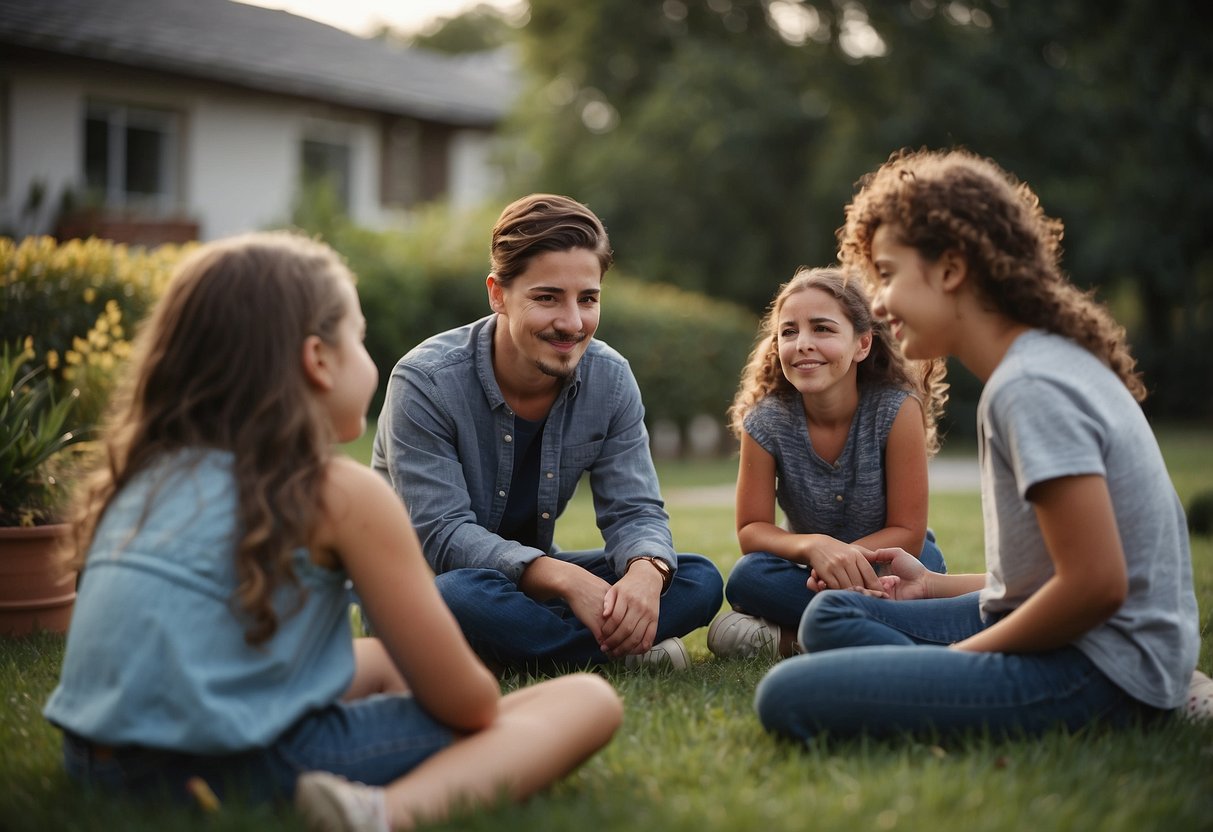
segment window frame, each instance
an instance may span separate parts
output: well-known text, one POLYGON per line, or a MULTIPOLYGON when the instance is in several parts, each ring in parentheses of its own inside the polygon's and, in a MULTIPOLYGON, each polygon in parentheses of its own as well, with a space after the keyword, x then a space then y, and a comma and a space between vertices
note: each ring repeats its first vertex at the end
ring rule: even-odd
POLYGON ((162 215, 174 212, 182 202, 181 172, 182 114, 176 110, 104 99, 88 98, 84 107, 82 153, 82 182, 89 199, 98 201, 107 208, 148 212, 162 215), (151 192, 130 190, 129 148, 132 130, 141 130, 158 135, 158 158, 155 167, 155 190, 151 192), (93 122, 104 124, 106 141, 101 178, 94 175, 94 153, 90 151, 90 131, 93 122))
POLYGON ((331 172, 326 170, 320 177, 312 176, 308 168, 308 145, 335 152, 330 157, 340 156, 344 169, 336 172, 335 193, 340 210, 347 216, 352 216, 355 202, 357 151, 353 128, 346 123, 313 118, 305 123, 298 140, 299 163, 298 168, 298 181, 301 191, 305 192, 316 183, 328 179, 331 172))

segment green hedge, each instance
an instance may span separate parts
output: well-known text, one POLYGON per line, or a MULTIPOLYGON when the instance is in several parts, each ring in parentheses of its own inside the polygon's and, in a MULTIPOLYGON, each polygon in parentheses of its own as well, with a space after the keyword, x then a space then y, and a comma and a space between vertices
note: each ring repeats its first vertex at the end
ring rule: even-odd
MULTIPOLYGON (((152 307, 183 250, 175 245, 148 250, 96 240, 56 242, 48 238, 29 238, 19 243, 0 237, 0 272, 4 277, 0 330, 9 341, 30 338, 38 361, 46 363, 67 386, 78 386, 89 405, 81 410, 85 422, 95 418, 127 353, 135 325, 152 307)), ((381 372, 380 397, 371 407, 377 414, 386 381, 396 361, 414 345, 434 333, 475 320, 489 312, 484 282, 488 271, 488 241, 496 212, 458 216, 436 210, 421 215, 407 232, 375 232, 343 225, 328 225, 320 236, 341 252, 356 275, 368 328, 367 347, 381 372)), ((684 426, 697 414, 706 413, 722 421, 756 329, 756 317, 740 307, 667 286, 651 285, 612 271, 606 279, 600 336, 630 360, 642 390, 650 423, 665 419, 684 426)))
POLYGON ((757 317, 742 307, 666 285, 646 284, 614 273, 604 282, 602 316, 599 335, 628 359, 639 382, 650 420, 665 419, 685 427, 695 415, 708 414, 724 425, 726 410, 734 395, 743 366, 757 332, 757 317))
MULTIPOLYGON (((381 372, 380 396, 371 409, 377 414, 387 376, 398 359, 413 346, 433 334, 477 319, 489 313, 485 283, 489 267, 489 240, 497 209, 454 216, 440 207, 420 214, 407 232, 374 232, 329 221, 316 224, 317 233, 343 254, 358 277, 360 298, 368 321, 367 347, 381 372)), ((669 286, 645 283, 613 270, 605 280, 599 336, 629 359, 642 389, 649 423, 664 419, 685 427, 695 415, 706 413, 722 423, 757 328, 757 317, 742 307, 669 286)))
POLYGON ((134 330, 160 294, 184 248, 168 245, 152 250, 95 239, 58 242, 49 237, 28 237, 19 242, 0 236, 0 332, 6 342, 17 342, 32 352, 31 366, 47 365, 62 395, 79 388, 80 400, 73 417, 74 428, 87 428, 96 423, 116 376, 116 372, 129 353, 134 330))
POLYGON ((421 214, 407 232, 377 232, 350 226, 323 228, 319 236, 341 253, 357 277, 359 294, 367 324, 367 347, 381 374, 379 393, 372 407, 372 415, 377 415, 390 371, 405 352, 432 334, 461 325, 489 313, 484 282, 487 272, 489 232, 496 217, 483 214, 452 218, 448 213, 434 210, 421 214))

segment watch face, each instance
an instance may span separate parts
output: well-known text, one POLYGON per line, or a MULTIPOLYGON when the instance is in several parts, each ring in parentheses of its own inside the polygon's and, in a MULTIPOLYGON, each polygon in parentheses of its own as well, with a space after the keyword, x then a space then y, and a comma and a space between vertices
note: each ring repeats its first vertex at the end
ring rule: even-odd
POLYGON ((662 579, 662 591, 664 592, 671 582, 672 576, 672 571, 670 565, 660 558, 653 558, 652 561, 662 579))
POLYGON ((660 558, 653 556, 637 557, 635 560, 644 560, 650 562, 662 578, 663 590, 670 582, 672 578, 672 568, 668 563, 660 558))

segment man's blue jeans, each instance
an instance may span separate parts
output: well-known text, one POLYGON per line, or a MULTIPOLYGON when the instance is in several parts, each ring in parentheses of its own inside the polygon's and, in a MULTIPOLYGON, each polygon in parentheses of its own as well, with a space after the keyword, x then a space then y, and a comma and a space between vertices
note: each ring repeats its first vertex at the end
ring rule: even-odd
POLYGON ((999 735, 1036 735, 1059 724, 1073 730, 1097 720, 1117 724, 1151 720, 1164 713, 1127 696, 1074 647, 1029 654, 978 653, 949 650, 947 646, 989 627, 979 613, 977 592, 954 598, 913 601, 879 599, 849 591, 819 592, 805 612, 798 637, 809 655, 793 657, 775 666, 758 685, 754 702, 759 718, 769 732, 806 741, 827 730, 832 736, 868 735, 875 736, 936 731, 945 736, 976 729, 999 735))
MULTIPOLYGON (((806 583, 809 573, 807 569, 782 557, 766 552, 754 552, 745 555, 736 562, 725 587, 725 598, 734 609, 773 621, 785 630, 795 632, 808 605, 816 593, 807 588, 806 583)), ((934 573, 947 573, 943 555, 932 532, 928 530, 920 556, 920 562, 934 573)))
MULTIPOLYGON (((435 582, 446 604, 454 614, 471 646, 486 662, 500 666, 545 672, 557 668, 581 667, 609 662, 592 634, 561 599, 541 603, 524 594, 515 583, 497 570, 465 568, 439 574, 435 582)), ((655 642, 688 633, 709 623, 721 605, 723 579, 712 561, 699 555, 678 553, 675 577, 661 601, 655 642)), ((551 556, 580 565, 612 585, 617 579, 602 550, 561 551, 551 556)))

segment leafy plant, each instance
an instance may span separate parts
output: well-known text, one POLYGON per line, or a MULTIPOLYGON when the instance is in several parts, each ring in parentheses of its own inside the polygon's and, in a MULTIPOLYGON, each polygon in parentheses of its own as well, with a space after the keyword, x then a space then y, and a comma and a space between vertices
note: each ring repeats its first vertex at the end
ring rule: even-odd
POLYGON ((78 391, 73 389, 68 396, 56 399, 53 381, 42 366, 23 372, 24 367, 33 354, 27 339, 25 348, 17 352, 5 344, 0 355, 0 389, 8 390, 0 404, 0 526, 32 526, 52 521, 64 491, 54 472, 54 463, 58 453, 82 438, 79 432, 66 429, 68 419, 76 403, 78 391))

